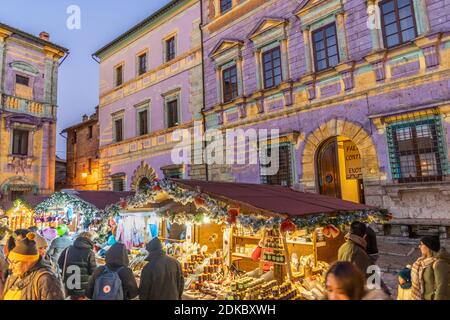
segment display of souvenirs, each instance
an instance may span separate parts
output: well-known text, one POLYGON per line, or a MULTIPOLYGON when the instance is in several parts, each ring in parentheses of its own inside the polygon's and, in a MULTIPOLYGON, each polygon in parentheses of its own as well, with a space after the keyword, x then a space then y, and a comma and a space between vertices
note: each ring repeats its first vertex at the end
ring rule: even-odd
POLYGON ((279 232, 279 231, 274 229, 267 232, 266 239, 264 244, 264 248, 263 259, 265 262, 278 263, 282 264, 286 262, 285 252, 279 232))
POLYGON ((301 281, 296 283, 295 286, 298 290, 303 299, 310 300, 321 300, 325 299, 326 295, 326 290, 324 285, 325 281, 322 276, 313 276, 309 278, 305 278, 301 281))

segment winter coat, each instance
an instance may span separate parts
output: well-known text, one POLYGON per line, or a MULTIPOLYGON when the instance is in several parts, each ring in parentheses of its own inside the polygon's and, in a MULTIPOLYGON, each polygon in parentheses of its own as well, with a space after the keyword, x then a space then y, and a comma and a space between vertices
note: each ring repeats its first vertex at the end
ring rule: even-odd
MULTIPOLYGON (((80 237, 75 240, 74 245, 65 249, 61 254, 59 258, 58 263, 60 269, 64 275, 64 282, 68 296, 85 296, 90 276, 92 275, 97 266, 96 263, 95 254, 93 251, 94 244, 91 240, 80 237), (66 271, 69 266, 76 266, 80 268, 80 285, 73 289, 69 289, 67 286, 67 279, 72 275, 66 271), (64 272, 64 265, 66 253, 68 251, 67 257, 65 275, 64 272)), ((70 285, 73 281, 69 281, 70 285)))
POLYGON ((346 235, 347 241, 338 249, 338 261, 346 261, 355 264, 358 269, 366 276, 368 267, 372 265, 372 261, 366 252, 366 243, 364 239, 352 234, 346 235))
POLYGON ((424 270, 423 273, 424 294, 423 296, 425 300, 450 300, 450 253, 443 248, 440 251, 436 257, 438 260, 429 267, 424 270))
POLYGON ((5 286, 4 295, 11 291, 20 290, 20 300, 64 300, 64 295, 62 283, 60 281, 49 267, 40 259, 32 269, 30 270, 21 278, 12 275, 8 277, 5 286))
POLYGON ((378 254, 379 252, 377 244, 377 237, 375 232, 371 227, 367 227, 366 231, 366 235, 365 239, 367 244, 366 249, 366 251, 369 256, 372 255, 378 254))
POLYGON ((146 248, 150 255, 146 259, 148 262, 141 272, 141 281, 139 289, 139 296, 140 300, 177 300, 181 299, 184 288, 184 279, 180 263, 175 259, 166 255, 158 238, 155 238, 147 244, 146 248))
POLYGON ((399 284, 398 289, 397 300, 412 300, 411 293, 411 288, 406 289, 402 288, 399 284))
POLYGON ((48 254, 51 258, 56 265, 61 254, 67 247, 71 246, 73 241, 72 240, 69 236, 65 235, 64 236, 56 238, 52 241, 48 250, 48 254))
MULTIPOLYGON (((106 253, 106 265, 110 270, 116 272, 118 269, 118 275, 122 283, 123 292, 125 300, 130 300, 135 298, 138 294, 138 287, 134 275, 132 271, 129 267, 129 261, 127 251, 125 245, 120 243, 115 243, 106 253)), ((94 293, 95 283, 97 279, 105 270, 105 266, 99 266, 94 272, 90 279, 86 292, 86 296, 91 299, 92 299, 94 293)))

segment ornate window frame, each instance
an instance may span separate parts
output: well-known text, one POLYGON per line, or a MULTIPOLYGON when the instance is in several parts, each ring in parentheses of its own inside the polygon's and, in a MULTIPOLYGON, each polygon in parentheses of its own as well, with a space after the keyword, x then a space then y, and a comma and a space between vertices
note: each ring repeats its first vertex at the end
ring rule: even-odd
POLYGON ((176 88, 162 94, 162 96, 164 103, 164 129, 170 129, 168 126, 168 103, 173 101, 177 101, 177 107, 178 125, 170 128, 175 128, 179 125, 182 124, 181 95, 181 86, 176 88))
POLYGON ((37 127, 33 125, 21 123, 19 122, 15 122, 11 124, 10 131, 9 155, 13 157, 32 158, 33 156, 34 136, 37 129, 37 127), (13 135, 15 129, 16 130, 28 131, 28 146, 27 155, 14 155, 13 153, 14 133, 13 135))
POLYGON ((122 61, 114 65, 113 80, 113 86, 114 88, 118 88, 122 86, 125 82, 124 76, 125 74, 125 63, 126 62, 122 61), (117 81, 117 74, 118 70, 121 66, 122 69, 121 70, 122 75, 120 76, 122 77, 121 80, 122 80, 121 84, 118 84, 117 81))
MULTIPOLYGON (((372 46, 372 51, 376 51, 386 49, 391 49, 396 47, 386 48, 384 42, 382 26, 381 11, 379 4, 385 0, 367 0, 367 12, 369 21, 367 22, 373 27, 369 28, 371 30, 372 46)), ((411 0, 413 7, 417 37, 413 41, 418 38, 430 32, 431 29, 429 21, 428 12, 427 6, 425 0, 411 0)))
POLYGON ((136 54, 135 59, 135 71, 136 77, 139 77, 143 75, 149 71, 149 49, 147 48, 145 49, 140 51, 136 54), (140 65, 139 60, 140 62, 140 57, 144 55, 146 55, 146 70, 144 73, 140 74, 139 73, 140 69, 140 65))
POLYGON ((223 76, 223 70, 236 65, 237 73, 238 91, 237 98, 242 97, 244 90, 243 84, 242 63, 242 52, 243 42, 239 40, 235 39, 223 39, 213 48, 209 56, 212 60, 215 68, 216 77, 217 99, 218 104, 224 104, 223 76))
POLYGON ((40 74, 39 70, 34 66, 26 62, 22 61, 14 61, 9 63, 9 65, 12 71, 13 71, 12 74, 14 86, 14 93, 17 97, 16 78, 17 75, 23 76, 29 78, 29 83, 28 87, 31 88, 31 100, 33 99, 34 95, 34 89, 36 81, 37 78, 40 74))
POLYGON ((111 115, 112 119, 112 139, 113 143, 116 143, 121 142, 125 140, 125 110, 123 109, 116 112, 111 115), (122 139, 121 141, 117 141, 116 138, 116 129, 115 122, 121 119, 122 121, 122 139))
POLYGON ((264 90, 264 78, 262 62, 262 57, 264 53, 277 47, 280 47, 282 72, 282 82, 287 82, 290 78, 288 48, 288 38, 287 29, 288 21, 284 19, 265 17, 255 26, 248 36, 248 38, 254 43, 254 53, 256 66, 257 88, 259 90, 264 90))
POLYGON ((175 30, 163 37, 162 42, 162 48, 163 60, 162 58, 163 63, 169 63, 169 62, 174 60, 179 54, 178 35, 179 31, 177 30, 175 30), (175 44, 175 54, 174 59, 170 60, 167 60, 167 41, 171 39, 172 38, 174 38, 175 44))
POLYGON ((151 116, 150 112, 151 106, 151 100, 149 99, 147 100, 142 102, 134 106, 135 107, 136 121, 136 135, 137 137, 141 136, 140 131, 141 127, 140 129, 139 113, 145 111, 147 111, 147 134, 151 132, 151 116))
MULTIPOLYGON (((348 60, 348 48, 345 22, 346 16, 342 1, 338 0, 329 1, 325 0, 302 0, 294 13, 298 17, 301 22, 301 30, 303 34, 303 39, 305 54, 306 74, 317 72, 315 66, 315 60, 312 35, 314 31, 328 24, 335 23, 337 40, 338 44, 339 60, 338 64, 342 63, 348 60)), ((329 69, 319 70, 322 71, 329 69)))

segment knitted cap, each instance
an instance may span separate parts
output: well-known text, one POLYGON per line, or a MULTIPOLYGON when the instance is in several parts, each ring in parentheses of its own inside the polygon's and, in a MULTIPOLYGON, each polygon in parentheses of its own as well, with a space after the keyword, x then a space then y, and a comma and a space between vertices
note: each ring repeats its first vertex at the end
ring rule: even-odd
POLYGON ((16 245, 13 250, 10 251, 8 255, 8 259, 12 261, 31 262, 37 262, 39 259, 39 255, 37 249, 35 240, 37 235, 34 233, 28 233, 24 239, 17 241, 16 245))
POLYGON ((48 247, 48 244, 46 239, 42 236, 38 234, 36 234, 35 243, 36 241, 36 246, 39 250, 39 248, 48 247))
POLYGON ((398 275, 406 281, 409 282, 411 281, 411 269, 407 268, 405 268, 400 270, 398 275))
POLYGON ((439 252, 440 250, 440 241, 439 237, 435 236, 423 236, 420 241, 431 250, 435 252, 439 252))

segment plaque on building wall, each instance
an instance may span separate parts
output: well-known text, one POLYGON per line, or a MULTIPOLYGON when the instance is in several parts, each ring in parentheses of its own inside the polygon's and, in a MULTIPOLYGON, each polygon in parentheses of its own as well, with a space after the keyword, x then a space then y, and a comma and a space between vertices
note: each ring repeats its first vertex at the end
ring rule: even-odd
POLYGON ((343 142, 344 150, 345 163, 346 173, 346 177, 349 181, 349 179, 362 179, 362 170, 361 157, 358 149, 356 145, 352 141, 348 140, 343 142))

